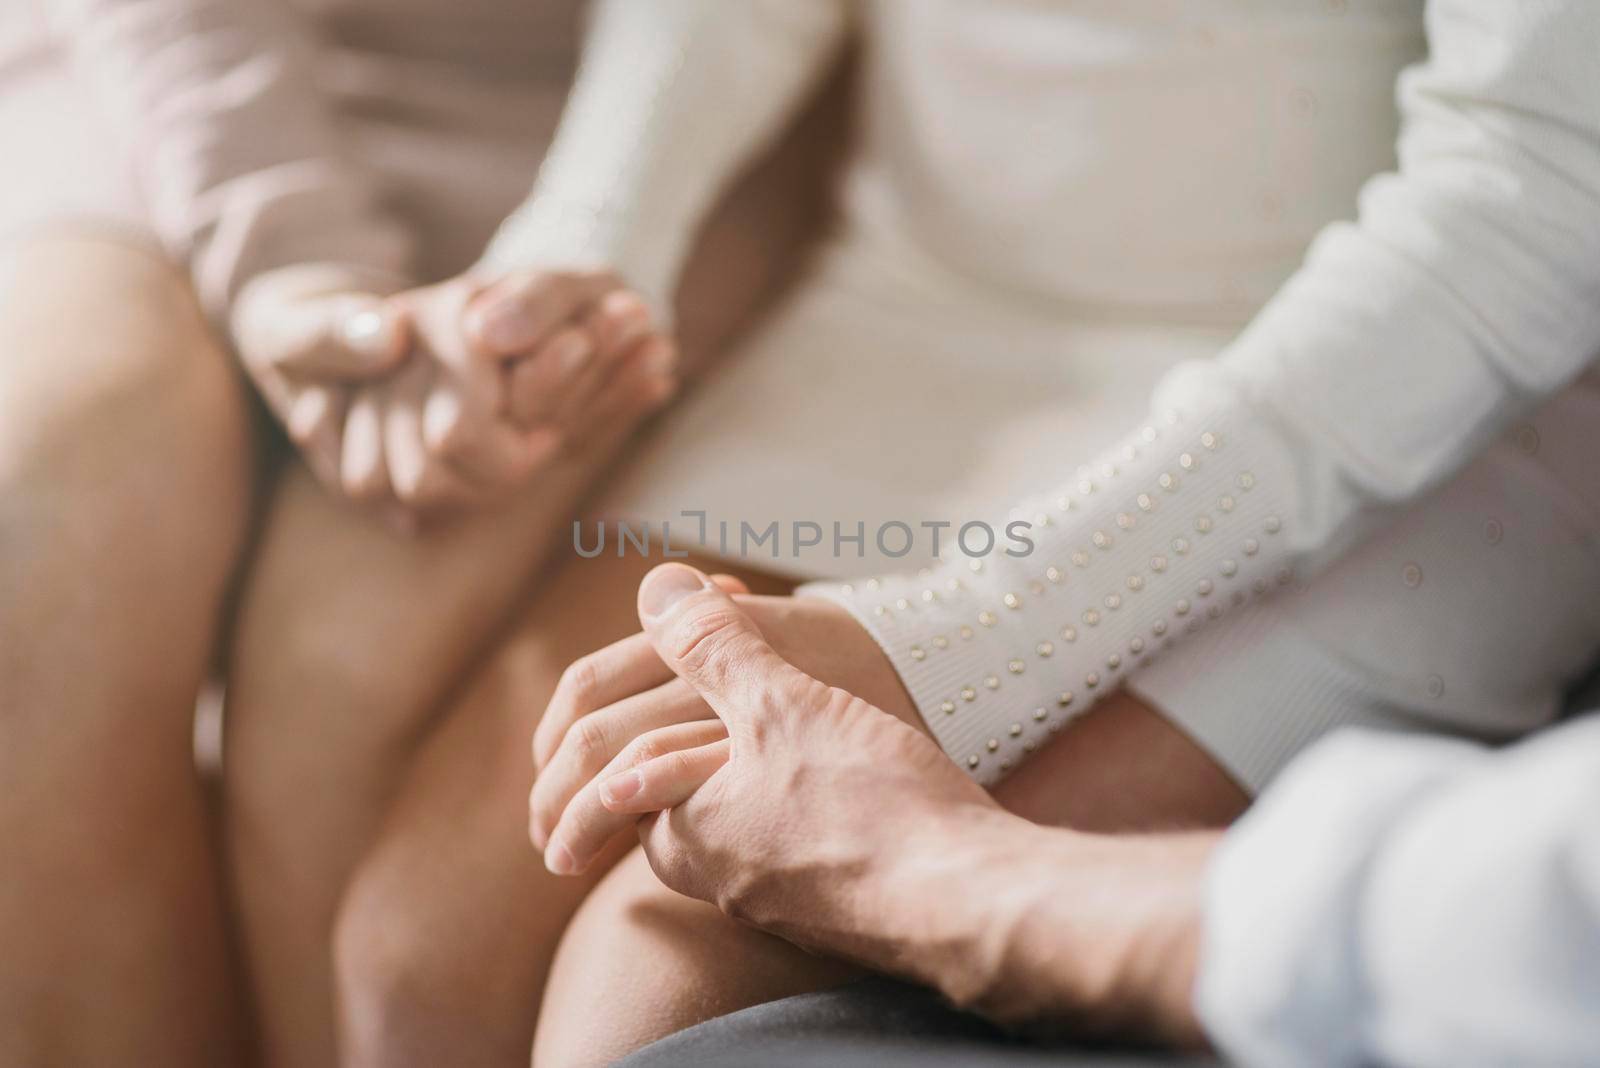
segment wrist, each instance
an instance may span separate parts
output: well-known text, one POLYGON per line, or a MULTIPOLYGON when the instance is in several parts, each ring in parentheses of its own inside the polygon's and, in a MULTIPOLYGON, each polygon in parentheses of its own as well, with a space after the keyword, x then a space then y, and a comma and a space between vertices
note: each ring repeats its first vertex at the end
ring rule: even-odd
POLYGON ((936 987, 955 1003, 1004 1024, 1032 1030, 1088 1035, 1156 1037, 1183 1048, 1205 1045, 1191 1006, 1199 949, 1201 882, 1217 836, 1210 834, 1108 837, 1040 826, 996 809, 963 814, 920 841, 909 840, 896 867, 896 901, 917 906, 904 920, 905 955, 895 970, 936 987))

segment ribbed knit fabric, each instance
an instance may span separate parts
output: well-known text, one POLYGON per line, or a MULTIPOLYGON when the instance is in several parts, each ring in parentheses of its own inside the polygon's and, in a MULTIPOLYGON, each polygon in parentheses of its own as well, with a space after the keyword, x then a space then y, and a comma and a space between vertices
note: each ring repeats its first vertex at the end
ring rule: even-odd
POLYGON ((1266 422, 1239 405, 1185 411, 1172 409, 1135 432, 1056 491, 1014 510, 1034 548, 1025 555, 1009 556, 1001 540, 991 554, 967 557, 958 545, 947 548, 940 566, 922 573, 849 584, 819 583, 803 587, 800 593, 828 597, 848 607, 884 648, 941 746, 984 783, 992 783, 1057 730, 1168 645, 1289 580, 1293 481, 1282 442, 1274 439, 1266 422))
POLYGON ((848 20, 843 5, 765 0, 672 0, 666 3, 606 0, 595 4, 584 56, 561 126, 528 200, 504 222, 481 261, 490 270, 532 266, 594 266, 616 269, 666 317, 678 274, 700 222, 738 170, 778 133, 843 41, 848 20))
MULTIPOLYGON (((1040 506, 1038 551, 1020 560, 950 561, 931 574, 812 589, 845 603, 883 646, 944 750, 986 783, 995 781, 1066 717, 1081 710, 1170 640, 1304 565, 1321 565, 1388 505, 1415 498, 1454 472, 1506 423, 1580 374, 1600 348, 1600 112, 1592 105, 1600 86, 1592 45, 1600 36, 1600 7, 1575 1, 1498 6, 1439 0, 1428 8, 1429 60, 1402 79, 1401 171, 1367 183, 1359 223, 1332 225, 1318 238, 1304 265, 1230 349, 1215 361, 1174 370, 1156 398, 1186 415, 1134 435, 1083 472, 1053 512, 1040 506)), ((1283 755, 1355 707, 1337 697, 1352 684, 1314 663, 1274 683, 1291 719, 1256 736, 1257 719, 1208 713, 1193 720, 1247 783, 1258 782, 1283 755)), ((1240 696, 1249 696, 1250 663, 1239 664, 1240 696)))
POLYGON ((1385 705, 1371 675, 1328 655, 1326 648, 1302 634, 1275 599, 1268 599, 1237 614, 1227 625, 1195 635, 1181 657, 1157 658, 1128 682, 1131 691, 1171 718, 1254 796, 1298 753, 1337 727, 1365 725, 1392 728, 1402 725, 1397 710, 1385 705), (1237 670, 1193 671, 1196 657, 1213 664, 1236 664, 1237 670))
MULTIPOLYGON (((1512 421, 1573 380, 1600 346, 1600 63, 1600 5, 1582 0, 1433 0, 1427 6, 1428 59, 1401 78, 1397 173, 1374 176, 1361 191, 1359 220, 1326 226, 1298 271, 1223 355, 1172 374, 1157 395, 1151 440, 1140 425, 1075 477, 1094 449, 1059 448, 1061 492, 1042 495, 1024 514, 1051 517, 1024 558, 989 555, 975 572, 958 553, 929 575, 879 579, 840 596, 883 643, 950 755, 991 782, 1047 730, 1151 658, 1163 642, 1275 584, 1286 566, 1311 573, 1379 514, 1440 484, 1512 421)), ((858 18, 868 40, 862 149, 847 182, 846 209, 883 264, 929 256, 959 280, 1066 308, 1215 310, 1229 291, 1280 278, 1284 250, 1304 247, 1306 219, 1337 219, 1355 177, 1373 170, 1376 110, 1361 105, 1392 57, 1413 54, 1414 10, 1394 5, 1200 5, 1184 27, 1132 5, 937 4, 914 0, 601 0, 568 114, 528 205, 505 224, 485 263, 614 266, 665 311, 679 264, 709 204, 792 112, 858 18)), ((315 93, 314 37, 282 12, 242 0, 76 0, 61 9, 83 33, 85 68, 103 75, 143 146, 143 172, 166 199, 156 213, 169 242, 191 253, 214 311, 255 271, 295 260, 333 258, 403 273, 414 241, 315 93)), ((942 377, 939 396, 914 405, 922 355, 888 329, 871 340, 904 367, 904 395, 884 404, 843 374, 814 384, 847 399, 826 416, 861 423, 891 409, 881 435, 902 456, 919 452, 933 435, 993 435, 1012 413, 991 394, 972 406, 942 377)), ((1278 669, 1308 721, 1245 740, 1257 722, 1195 716, 1246 781, 1346 703, 1346 685, 1312 664, 1278 669)), ((992 336, 972 351, 971 377, 1034 396, 1006 325, 958 311, 992 336)), ((790 404, 781 391, 719 400, 758 413, 790 404)), ((718 451, 762 456, 763 441, 729 437, 718 451)), ((863 448, 855 477, 887 471, 863 448)), ((847 481, 823 464, 801 476, 847 481)), ((718 482, 749 476, 730 462, 718 482)), ((829 433, 824 418, 795 437, 829 433)))
MULTIPOLYGON (((1025 505, 1034 551, 969 560, 955 547, 928 573, 807 589, 845 603, 883 646, 943 747, 984 782, 993 782, 1057 727, 1175 641, 1302 570, 1321 567, 1390 507, 1439 485, 1502 427, 1572 380, 1600 347, 1600 122, 1593 102, 1600 70, 1581 43, 1600 38, 1600 6, 1569 2, 1494 5, 1438 0, 1428 6, 1429 59, 1401 79, 1400 170, 1365 185, 1358 222, 1327 227, 1295 275, 1222 357, 1173 371, 1155 397, 1157 418, 1072 475, 1082 456, 1062 456, 1063 487, 1025 505)), ((694 225, 732 170, 776 130, 847 31, 849 5, 768 0, 732 5, 700 0, 639 4, 601 3, 571 110, 527 209, 507 223, 487 257, 493 265, 557 262, 611 263, 663 304, 694 225)), ((1260 699, 1289 698, 1283 724, 1222 715, 1216 693, 1185 699, 1179 717, 1248 784, 1258 784, 1287 752, 1360 707, 1351 680, 1311 660, 1284 668, 1260 699)), ((866 22, 874 32, 919 38, 927 23, 891 17, 902 9, 886 3, 866 22)), ((1172 689, 1156 674, 1149 694, 1172 689)))

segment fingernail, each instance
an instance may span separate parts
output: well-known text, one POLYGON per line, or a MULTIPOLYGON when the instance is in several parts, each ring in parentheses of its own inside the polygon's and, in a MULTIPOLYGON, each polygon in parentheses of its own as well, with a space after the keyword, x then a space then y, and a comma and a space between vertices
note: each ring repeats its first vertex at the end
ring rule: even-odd
POLYGON ((423 436, 425 444, 432 450, 442 449, 460 423, 463 408, 460 396, 453 389, 443 388, 431 393, 424 402, 423 421, 423 436))
POLYGON ((621 804, 638 794, 643 784, 641 774, 636 770, 631 770, 614 776, 601 785, 599 792, 602 802, 608 806, 621 804))
POLYGON ((349 317, 343 325, 343 332, 346 343, 359 350, 378 355, 387 354, 393 348, 393 334, 389 318, 378 310, 368 310, 349 317))
POLYGON ((550 346, 550 357, 554 360, 563 376, 570 376, 586 363, 593 351, 593 346, 584 334, 565 334, 550 346))
POLYGON ((544 855, 547 870, 558 876, 570 874, 575 868, 575 862, 571 852, 561 843, 552 843, 546 849, 544 855))
POLYGON ((648 575, 640 591, 639 604, 641 615, 648 620, 657 620, 669 613, 682 599, 707 587, 707 580, 700 572, 686 565, 674 564, 659 567, 648 575))

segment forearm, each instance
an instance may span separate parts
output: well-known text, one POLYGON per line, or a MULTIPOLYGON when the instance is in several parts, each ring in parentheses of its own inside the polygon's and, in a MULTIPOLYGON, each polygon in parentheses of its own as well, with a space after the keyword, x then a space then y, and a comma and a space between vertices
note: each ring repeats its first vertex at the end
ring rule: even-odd
POLYGON ((527 202, 505 222, 485 253, 483 264, 494 269, 575 264, 616 268, 665 314, 684 258, 701 220, 740 169, 775 137, 828 67, 844 37, 848 15, 838 0, 756 0, 731 6, 711 0, 662 0, 652 3, 607 0, 596 5, 579 73, 558 132, 527 202))
POLYGON ((1101 836, 1043 827, 993 809, 973 809, 910 839, 883 879, 861 898, 881 914, 868 920, 895 932, 882 958, 866 963, 931 984, 955 1002, 1008 1026, 1039 1033, 1154 1037, 1184 1047, 1204 1045, 1191 1005, 1198 953, 1203 874, 1219 835, 1213 832, 1141 836, 1101 836))

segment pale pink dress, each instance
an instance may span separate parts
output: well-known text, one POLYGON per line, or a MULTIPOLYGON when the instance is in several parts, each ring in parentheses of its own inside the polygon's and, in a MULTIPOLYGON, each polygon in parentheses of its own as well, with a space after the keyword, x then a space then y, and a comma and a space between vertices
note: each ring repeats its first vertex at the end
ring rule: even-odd
POLYGON ((296 259, 339 258, 434 278, 473 263, 501 219, 525 196, 560 114, 578 47, 578 0, 452 0, 5 0, 0 15, 0 235, 62 218, 106 220, 162 241, 176 255, 193 258, 200 291, 214 310, 247 272, 296 259), (156 98, 179 102, 157 110, 156 98))

